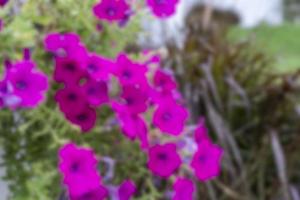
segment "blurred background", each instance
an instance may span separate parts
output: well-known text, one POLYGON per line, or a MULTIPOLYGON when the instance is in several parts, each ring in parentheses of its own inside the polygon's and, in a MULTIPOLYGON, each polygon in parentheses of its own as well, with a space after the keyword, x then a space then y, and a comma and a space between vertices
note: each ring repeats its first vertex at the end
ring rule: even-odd
MULTIPOLYGON (((38 44, 40 49, 43 34, 50 31, 77 31, 84 37, 89 48, 111 56, 121 49, 125 49, 129 53, 138 53, 145 49, 150 49, 161 54, 163 67, 173 69, 192 116, 190 123, 196 123, 200 116, 204 116, 212 137, 224 148, 226 153, 223 162, 223 174, 215 180, 198 186, 201 199, 220 200, 224 199, 251 200, 300 200, 300 56, 300 0, 181 0, 175 15, 167 20, 159 20, 149 16, 146 11, 142 11, 141 18, 135 19, 123 30, 124 36, 120 38, 116 29, 109 30, 99 38, 91 33, 94 27, 87 24, 87 20, 92 18, 89 8, 96 2, 90 0, 83 7, 79 1, 61 0, 52 1, 44 0, 11 0, 8 7, 0 11, 0 16, 7 24, 0 33, 0 41, 1 61, 13 52, 13 58, 19 58, 18 50, 38 44), (110 41, 122 40, 114 50, 110 50, 110 41), (71 23, 67 19, 76 16, 78 23, 71 23), (102 47, 93 45, 98 42, 102 47), (104 44, 100 41, 109 41, 104 44), (65 18, 61 18, 61 12, 65 18)), ((60 181, 56 171, 56 151, 60 143, 54 143, 66 132, 75 131, 70 127, 62 129, 66 124, 60 125, 64 119, 60 116, 53 120, 53 126, 57 126, 58 133, 55 137, 49 136, 52 132, 44 129, 42 119, 49 118, 51 112, 44 107, 30 113, 18 113, 10 114, 5 111, 0 111, 0 161, 3 165, 0 169, 0 174, 3 178, 0 182, 0 200, 13 199, 57 199, 61 191, 52 187, 60 181), (35 118, 31 123, 20 122, 19 115, 28 120, 35 118), (14 126, 17 131, 11 131, 14 126)), ((156 190, 155 195, 150 192, 138 199, 164 199, 161 195, 164 190, 156 190)), ((34 58, 50 60, 47 56, 35 50, 34 58)), ((47 73, 50 63, 39 61, 47 73)), ((118 169, 120 174, 129 173, 125 167, 118 169)), ((93 134, 80 140, 91 141, 93 134)), ((137 179, 140 179, 144 172, 137 172, 137 179)), ((111 141, 108 136, 104 136, 103 142, 111 141)), ((99 144, 95 143, 95 149, 99 150, 99 144)), ((132 151, 128 150, 125 155, 131 155, 132 151)), ((53 106, 49 100, 46 105, 53 106)), ((52 124, 51 117, 47 123, 52 124)), ((107 153, 113 155, 113 151, 107 153)))

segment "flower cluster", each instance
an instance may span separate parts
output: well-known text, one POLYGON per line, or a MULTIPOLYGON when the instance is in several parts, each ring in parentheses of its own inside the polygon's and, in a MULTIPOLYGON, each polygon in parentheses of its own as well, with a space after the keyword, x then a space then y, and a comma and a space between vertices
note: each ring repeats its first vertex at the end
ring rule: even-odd
MULTIPOLYGON (((145 62, 136 62, 127 55, 121 52, 115 59, 109 59, 88 51, 80 41, 79 36, 73 33, 69 33, 62 35, 54 33, 47 36, 45 42, 46 49, 53 54, 55 60, 54 79, 65 86, 58 90, 55 97, 60 109, 65 115, 68 120, 74 124, 79 125, 84 132, 88 131, 94 127, 96 119, 96 109, 104 103, 111 108, 114 113, 121 131, 129 140, 139 140, 142 148, 148 155, 147 167, 156 176, 166 179, 179 173, 182 165, 186 164, 201 182, 210 180, 219 174, 222 154, 222 149, 212 143, 209 137, 203 120, 200 121, 192 136, 192 146, 196 148, 192 151, 187 150, 190 144, 180 149, 177 141, 162 143, 151 134, 150 127, 154 126, 157 132, 161 133, 161 137, 185 138, 189 137, 185 129, 189 114, 184 104, 184 100, 177 89, 177 84, 171 72, 163 69, 158 66, 157 56, 153 56, 145 62), (112 87, 115 91, 115 85, 119 86, 117 94, 113 96, 112 87), (152 123, 147 123, 149 116, 152 123), (192 157, 187 162, 186 157, 192 157), (186 156, 185 151, 189 152, 186 156)), ((87 180, 91 179, 91 184, 95 183, 92 189, 87 185, 88 189, 100 194, 95 188, 99 187, 100 179, 95 170, 95 160, 91 159, 81 159, 82 165, 88 166, 93 173, 94 179, 88 174, 83 173, 87 180)), ((174 200, 187 193, 191 194, 194 189, 185 185, 192 185, 193 181, 180 177, 174 186, 175 192, 174 200)), ((66 156, 60 155, 62 162, 73 162, 73 153, 80 152, 72 145, 68 145, 62 149, 70 149, 69 154, 71 161, 66 156)), ((77 188, 72 186, 72 181, 68 182, 68 169, 61 169, 64 175, 64 183, 68 185, 70 196, 74 195, 71 188, 77 188)))
MULTIPOLYGON (((95 5, 94 4, 93 11, 94 15, 100 20, 102 21, 115 22, 119 23, 120 26, 122 26, 127 23, 127 22, 134 12, 133 9, 128 0, 102 0, 95 5)), ((176 12, 176 8, 179 2, 179 0, 146 0, 146 4, 154 15, 159 18, 166 18, 171 16, 176 12)))
MULTIPOLYGON (((72 143, 70 143, 65 145, 60 149, 59 154, 60 157, 59 168, 63 176, 63 182, 67 187, 69 196, 71 200, 100 200, 105 199, 109 196, 109 192, 107 188, 102 184, 100 175, 97 170, 98 161, 92 150, 87 148, 79 147, 72 143)), ((122 183, 118 189, 118 195, 119 199, 124 200, 128 200, 135 192, 135 184, 131 180, 127 180, 122 183)))
POLYGON ((24 52, 24 59, 11 64, 10 60, 6 60, 5 64, 6 66, 3 79, 0 82, 0 107, 7 107, 11 109, 22 108, 33 108, 40 104, 45 98, 45 94, 48 88, 48 80, 46 75, 37 69, 35 62, 30 59, 30 52, 26 49, 24 52))
POLYGON ((55 64, 54 75, 53 77, 55 81, 64 85, 55 95, 55 99, 58 103, 60 109, 68 120, 74 124, 79 125, 82 131, 87 131, 93 128, 96 122, 96 108, 101 105, 108 102, 109 99, 108 94, 108 84, 110 65, 114 64, 110 60, 94 53, 88 52, 84 45, 80 41, 79 36, 73 33, 60 34, 56 33, 52 33, 47 36, 44 43, 45 49, 54 55, 55 64))

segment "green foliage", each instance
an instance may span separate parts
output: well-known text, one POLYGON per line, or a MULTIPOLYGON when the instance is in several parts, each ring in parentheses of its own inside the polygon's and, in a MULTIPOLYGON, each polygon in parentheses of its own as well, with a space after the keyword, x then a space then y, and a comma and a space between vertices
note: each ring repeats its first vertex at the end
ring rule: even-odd
MULTIPOLYGON (((105 129, 106 125, 110 123, 112 113, 109 109, 104 107, 99 110, 96 128, 88 134, 82 135, 79 129, 67 122, 55 104, 53 99, 54 91, 57 86, 52 84, 52 88, 48 93, 47 102, 36 109, 30 110, 16 110, 12 112, 8 110, 0 110, 0 138, 1 146, 4 150, 4 165, 8 171, 5 178, 9 181, 13 199, 20 200, 30 200, 34 199, 49 200, 56 199, 63 190, 60 177, 57 168, 58 161, 57 152, 60 146, 69 141, 73 141, 80 145, 92 147, 99 156, 108 156, 117 160, 115 178, 112 183, 119 184, 124 179, 129 177, 142 185, 146 177, 151 177, 145 167, 145 158, 144 153, 140 151, 139 144, 127 141, 119 132, 118 126, 111 129, 105 129)), ((129 43, 135 40, 139 29, 139 15, 131 19, 128 25, 124 28, 120 28, 116 25, 105 24, 101 32, 96 30, 97 21, 91 11, 92 5, 97 1, 93 0, 28 0, 22 6, 19 1, 11 1, 0 13, 0 18, 4 18, 5 26, 0 35, 0 50, 1 54, 0 63, 7 57, 13 60, 22 58, 22 51, 25 47, 33 49, 33 59, 38 63, 38 67, 51 77, 53 70, 53 61, 43 48, 43 39, 48 32, 77 32, 89 50, 110 57, 114 57, 129 43)), ((152 190, 146 190, 145 195, 150 192, 150 196, 152 190)), ((147 181, 145 188, 152 187, 147 185, 147 181)), ((102 175, 106 175, 104 170, 102 175)))

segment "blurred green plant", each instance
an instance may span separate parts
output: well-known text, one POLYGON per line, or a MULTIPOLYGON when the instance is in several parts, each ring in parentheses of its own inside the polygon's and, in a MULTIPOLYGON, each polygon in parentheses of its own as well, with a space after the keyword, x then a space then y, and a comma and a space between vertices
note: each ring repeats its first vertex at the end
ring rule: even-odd
MULTIPOLYGON (((206 12, 211 8, 200 6, 191 11, 186 20, 186 26, 187 38, 182 48, 178 48, 171 43, 167 46, 169 53, 164 62, 166 66, 174 69, 181 88, 192 116, 194 123, 198 121, 198 116, 205 116, 208 125, 218 142, 224 147, 225 153, 223 164, 223 175, 205 186, 201 185, 202 190, 200 196, 204 199, 216 199, 220 200, 227 199, 291 199, 291 189, 297 187, 300 181, 299 167, 300 163, 296 157, 300 152, 300 148, 296 145, 300 140, 300 127, 299 123, 300 115, 299 107, 300 99, 300 70, 283 74, 274 69, 275 62, 273 57, 265 52, 257 43, 250 39, 232 41, 228 35, 228 30, 238 22, 237 17, 231 13, 217 10, 206 12)), ((278 45, 270 38, 263 43, 268 46, 278 45)), ((286 37, 290 34, 287 30, 286 37)), ((265 37, 271 37, 266 33, 265 37)))
MULTIPOLYGON (((138 144, 127 141, 119 132, 117 127, 109 128, 111 112, 108 108, 104 107, 99 110, 97 126, 89 133, 84 135, 80 134, 80 130, 67 122, 55 104, 53 97, 57 85, 50 79, 53 88, 48 92, 47 101, 37 109, 29 110, 16 110, 12 112, 5 109, 0 110, 0 146, 4 151, 3 161, 2 165, 6 168, 7 174, 5 178, 10 185, 12 199, 21 200, 30 200, 34 199, 49 200, 57 199, 63 191, 57 167, 57 151, 60 146, 71 140, 80 145, 92 147, 98 155, 116 158, 117 162, 113 184, 120 184, 122 180, 129 177, 144 187, 139 193, 144 194, 142 198, 147 199, 147 195, 154 197, 160 195, 152 185, 152 181, 147 181, 144 177, 151 177, 144 166, 145 157, 138 144), (116 147, 111 148, 112 144, 116 147)), ((46 34, 52 32, 75 32, 80 35, 82 40, 90 51, 96 52, 105 56, 112 57, 124 49, 126 45, 136 39, 139 28, 139 14, 132 18, 125 28, 121 28, 116 25, 104 25, 101 31, 97 30, 97 21, 91 11, 92 5, 97 1, 93 0, 82 1, 78 0, 34 0, 22 1, 16 0, 11 2, 0 12, 0 16, 4 21, 4 28, 0 35, 0 42, 1 62, 8 58, 14 60, 21 58, 23 48, 30 48, 33 53, 33 60, 37 62, 38 66, 51 77, 53 70, 53 62, 50 56, 43 50, 43 39, 46 34)), ((0 72, 5 68, 1 67, 0 72)), ((104 175, 106 170, 102 170, 104 175)))

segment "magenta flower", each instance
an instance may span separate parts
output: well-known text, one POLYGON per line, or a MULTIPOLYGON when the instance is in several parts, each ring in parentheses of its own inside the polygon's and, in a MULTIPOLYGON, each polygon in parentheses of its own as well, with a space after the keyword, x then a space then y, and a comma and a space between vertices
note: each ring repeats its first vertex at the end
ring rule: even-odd
POLYGON ((99 106, 103 104, 103 103, 107 103, 109 100, 109 96, 107 83, 103 81, 96 81, 93 79, 88 79, 86 83, 83 86, 83 90, 87 99, 87 102, 91 105, 95 106, 99 106))
POLYGON ((173 174, 180 166, 182 161, 179 155, 176 150, 176 145, 172 143, 166 143, 168 144, 160 145, 156 145, 150 148, 149 151, 148 167, 152 172, 154 174, 159 176, 163 178, 167 178, 173 174))
POLYGON ((55 61, 54 80, 60 83, 69 84, 79 84, 80 80, 85 78, 87 75, 86 71, 83 69, 82 64, 81 58, 77 59, 71 59, 67 57, 68 58, 56 58, 55 61))
POLYGON ((165 91, 169 92, 177 88, 177 84, 173 77, 160 69, 156 71, 154 77, 154 84, 155 88, 156 88, 160 91, 165 91))
POLYGON ((0 5, 1 7, 5 6, 8 2, 10 0, 0 0, 0 5))
POLYGON ((82 132, 87 132, 93 128, 95 126, 96 122, 97 115, 95 109, 88 107, 90 106, 85 106, 84 108, 79 110, 75 109, 74 108, 74 112, 65 113, 66 118, 71 122, 76 125, 80 126, 82 132))
POLYGON ((172 199, 173 200, 193 200, 193 194, 195 190, 195 187, 192 181, 186 178, 177 178, 175 184, 174 183, 173 188, 175 192, 175 193, 172 199))
POLYGON ((112 61, 108 59, 103 57, 96 54, 91 54, 88 59, 87 67, 87 71, 90 76, 96 80, 99 80, 106 81, 109 79, 109 75, 110 71, 114 68, 115 63, 112 61))
POLYGON ((119 200, 130 200, 132 196, 133 196, 136 191, 136 187, 133 181, 129 180, 127 180, 123 182, 120 186, 118 190, 118 192, 119 200))
POLYGON ((155 16, 159 17, 160 18, 164 18, 169 17, 175 13, 177 4, 178 4, 179 0, 147 0, 147 3, 150 8, 155 16))
POLYGON ((55 99, 58 104, 61 111, 65 113, 71 113, 76 112, 85 108, 87 104, 86 97, 84 93, 77 87, 68 86, 64 88, 57 91, 55 97, 55 99))
POLYGON ((69 193, 71 197, 79 197, 86 194, 99 188, 101 179, 98 173, 96 168, 98 162, 92 150, 90 149, 77 147, 74 143, 70 143, 63 146, 59 151, 59 169, 63 176, 63 183, 67 185, 69 193))
POLYGON ((219 175, 220 173, 220 169, 221 161, 223 153, 223 149, 213 144, 209 141, 208 140, 204 140, 199 144, 197 152, 194 155, 191 164, 192 169, 193 167, 196 176, 202 181, 206 181, 211 179, 219 175))
POLYGON ((83 194, 84 195, 76 196, 71 196, 70 200, 103 200, 107 199, 108 193, 108 191, 104 186, 100 185, 97 189, 93 190, 90 191, 83 194))
POLYGON ((146 93, 140 88, 132 85, 126 85, 122 87, 122 92, 121 97, 125 100, 125 104, 124 105, 127 109, 127 111, 133 114, 136 114, 144 112, 147 110, 147 101, 148 97, 146 93))
POLYGON ((69 51, 73 48, 75 48, 80 45, 80 37, 75 33, 67 33, 63 34, 57 33, 51 33, 47 35, 44 40, 44 46, 47 51, 51 52, 55 55, 66 55, 68 51, 69 51))
POLYGON ((139 139, 141 143, 141 148, 143 149, 147 149, 149 145, 148 142, 148 131, 146 123, 144 119, 138 115, 132 114, 127 112, 126 108, 125 108, 114 102, 112 102, 112 107, 116 113, 117 114, 121 129, 123 134, 131 140, 139 139))
POLYGON ((182 133, 183 129, 184 129, 185 123, 188 117, 188 113, 187 109, 183 107, 184 106, 178 104, 174 101, 173 100, 169 100, 162 103, 160 104, 154 113, 153 118, 153 124, 157 127, 162 131, 176 136, 182 133))
POLYGON ((114 71, 114 73, 117 77, 122 85, 142 85, 142 88, 144 88, 143 86, 147 84, 147 80, 145 75, 147 71, 147 67, 144 65, 140 65, 142 64, 135 63, 128 58, 126 54, 120 54, 117 59, 117 62, 114 71))
POLYGON ((7 70, 4 80, 11 88, 11 93, 16 97, 20 99, 18 106, 31 108, 35 107, 42 102, 45 98, 45 94, 48 88, 48 83, 47 76, 43 73, 39 71, 35 68, 35 63, 31 61, 20 61, 7 70))
POLYGON ((101 0, 100 2, 93 7, 93 12, 96 17, 101 20, 105 20, 110 22, 115 21, 119 21, 126 18, 127 15, 130 11, 130 6, 127 4, 126 0, 101 0))
POLYGON ((197 144, 199 144, 204 140, 210 140, 209 136, 208 135, 208 131, 206 125, 205 127, 205 122, 204 118, 202 118, 200 119, 195 131, 195 140, 197 144))

